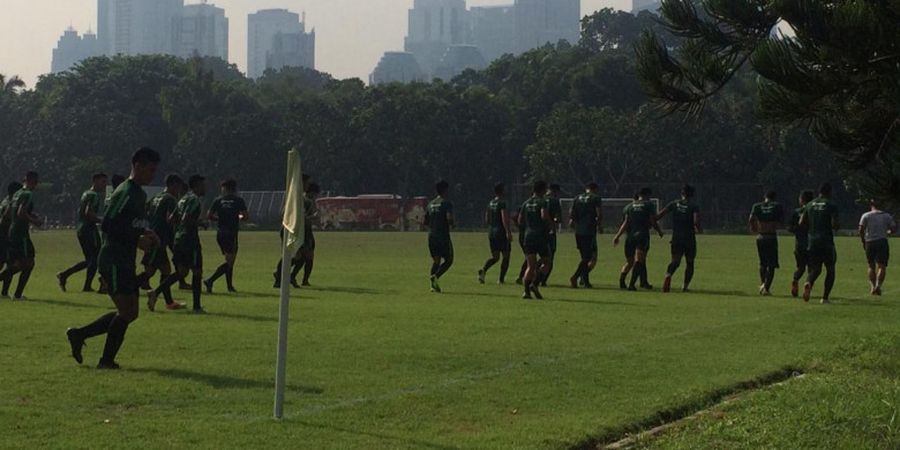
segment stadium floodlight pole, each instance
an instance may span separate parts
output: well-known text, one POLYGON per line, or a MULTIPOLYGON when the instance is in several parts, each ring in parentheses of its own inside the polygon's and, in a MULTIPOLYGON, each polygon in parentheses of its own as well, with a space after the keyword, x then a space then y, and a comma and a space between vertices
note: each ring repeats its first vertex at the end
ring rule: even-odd
POLYGON ((293 251, 301 240, 303 235, 305 214, 304 209, 304 188, 302 178, 301 160, 299 153, 296 149, 292 149, 288 155, 286 186, 283 220, 281 291, 276 369, 275 390, 274 415, 275 419, 281 419, 283 415, 284 396, 286 383, 286 364, 290 292, 290 283, 285 282, 289 279, 291 267, 290 261, 293 251))

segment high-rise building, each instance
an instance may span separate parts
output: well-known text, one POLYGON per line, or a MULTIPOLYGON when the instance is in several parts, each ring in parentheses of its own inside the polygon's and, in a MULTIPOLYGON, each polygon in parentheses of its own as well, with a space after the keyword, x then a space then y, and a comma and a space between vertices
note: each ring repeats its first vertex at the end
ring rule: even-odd
POLYGON ((90 30, 80 37, 76 29, 69 27, 60 38, 56 47, 53 51, 51 67, 51 73, 58 73, 68 70, 83 60, 92 57, 104 55, 103 48, 95 35, 90 30))
MULTIPOLYGON (((276 35, 304 35, 306 38, 291 38, 283 36, 279 38, 280 54, 274 55, 273 63, 279 63, 286 57, 281 50, 290 49, 292 44, 297 44, 297 48, 307 48, 311 44, 314 50, 315 42, 314 32, 306 34, 305 23, 301 22, 300 15, 284 9, 268 9, 259 11, 248 16, 248 76, 253 79, 262 77, 267 67, 268 61, 275 45, 276 35)), ((314 62, 314 51, 312 55, 303 56, 314 62)))
POLYGON ((487 67, 487 63, 478 47, 471 45, 453 45, 448 48, 437 67, 434 74, 434 78, 439 78, 445 81, 449 81, 467 69, 481 70, 487 67))
POLYGON ((520 53, 542 46, 548 43, 555 44, 561 40, 565 40, 572 44, 576 44, 580 37, 581 4, 579 0, 515 0, 516 51, 520 53))
POLYGON ((660 8, 661 4, 661 0, 632 0, 632 14, 637 14, 642 11, 647 10, 652 12, 656 12, 660 8))
POLYGON ((421 70, 414 55, 407 52, 386 52, 381 59, 373 72, 370 76, 369 81, 370 85, 376 85, 397 82, 406 83, 424 80, 424 75, 421 70))
POLYGON ((108 44, 108 53, 114 55, 166 54, 173 55, 178 54, 177 36, 185 0, 98 0, 98 12, 104 14, 98 18, 98 28, 101 32, 101 37, 104 43, 108 44))
POLYGON ((515 52, 515 14, 513 5, 501 5, 503 6, 473 7, 469 13, 471 28, 472 43, 479 48, 486 61, 492 61, 506 54, 515 52))
POLYGON ((266 64, 266 69, 273 69, 277 70, 286 67, 303 67, 311 69, 315 69, 315 31, 308 33, 303 31, 295 33, 276 33, 273 38, 272 50, 267 53, 266 64))
POLYGON ((177 30, 178 56, 186 58, 194 56, 206 56, 217 57, 227 61, 228 57, 229 31, 229 22, 224 10, 213 5, 204 3, 198 4, 184 5, 177 30))
POLYGON ((421 69, 428 75, 433 75, 441 59, 449 46, 466 44, 470 42, 468 19, 468 13, 465 0, 415 0, 413 8, 409 10, 408 21, 408 34, 405 40, 405 50, 414 55, 421 69))

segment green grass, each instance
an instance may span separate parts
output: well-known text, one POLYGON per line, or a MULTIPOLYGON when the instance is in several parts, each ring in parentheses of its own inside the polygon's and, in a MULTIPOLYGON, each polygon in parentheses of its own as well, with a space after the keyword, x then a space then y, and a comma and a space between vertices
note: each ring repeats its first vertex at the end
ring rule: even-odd
MULTIPOLYGON (((569 448, 606 440, 667 416, 659 413, 707 407, 721 390, 789 368, 809 368, 848 345, 883 336, 896 336, 900 311, 892 284, 882 299, 868 299, 861 251, 855 239, 841 239, 839 277, 833 305, 804 304, 786 297, 790 269, 782 269, 776 281, 779 297, 759 298, 753 237, 702 236, 693 294, 624 293, 615 288, 622 250, 604 246, 592 291, 546 288, 546 302, 522 301, 517 286, 478 285, 474 275, 486 256, 486 238, 478 233, 455 235, 457 264, 443 281, 444 295, 429 294, 424 234, 320 234, 314 288, 300 291, 292 302, 286 420, 271 420, 278 301, 270 276, 279 253, 276 233, 245 233, 235 281, 242 294, 211 296, 204 301, 210 316, 198 317, 179 312, 145 313, 131 328, 118 360, 125 370, 110 373, 93 370, 104 340, 90 340, 84 368, 71 361, 63 334, 65 327, 87 323, 110 308, 110 301, 102 296, 59 293, 52 275, 79 258, 73 233, 37 233, 38 267, 23 303, 0 302, 0 447, 119 448, 124 439, 146 448, 194 446, 204 448, 569 448)), ((555 282, 561 284, 574 269, 577 259, 572 236, 562 236, 555 282)), ((695 439, 659 441, 661 446, 703 447, 721 441, 713 428, 695 439)), ((668 259, 664 241, 656 240, 650 268, 658 285, 668 259)), ((204 235, 208 269, 220 262, 211 235, 204 235)), ((860 399, 862 411, 873 416, 884 413, 883 403, 860 399)), ((801 407, 826 411, 812 390, 801 407)), ((897 435, 871 436, 871 446, 887 446, 897 435)), ((839 398, 841 385, 833 383, 819 387, 839 398)), ((782 261, 788 266, 791 242, 784 239, 782 261)), ((874 389, 890 388, 897 399, 895 382, 875 385, 874 389)), ((756 436, 761 447, 778 441, 756 436)), ((886 367, 895 379, 900 371, 895 364, 886 367)))

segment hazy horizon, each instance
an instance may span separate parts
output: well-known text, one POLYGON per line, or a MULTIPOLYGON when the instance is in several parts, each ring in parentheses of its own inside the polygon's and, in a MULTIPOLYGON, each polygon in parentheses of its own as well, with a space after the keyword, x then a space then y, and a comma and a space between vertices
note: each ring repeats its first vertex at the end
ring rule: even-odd
MULTIPOLYGON (((414 0, 210 0, 209 2, 225 9, 230 22, 229 61, 238 65, 242 72, 246 72, 246 49, 247 15, 260 9, 273 8, 286 8, 298 13, 307 12, 308 28, 315 28, 317 32, 316 66, 318 70, 329 73, 338 78, 356 77, 366 80, 384 51, 401 50, 407 29, 407 12, 414 0)), ((90 28, 96 31, 97 0, 4 0, 3 14, 0 18, 0 42, 7 43, 0 47, 0 73, 8 76, 19 75, 31 89, 39 76, 49 72, 53 50, 63 32, 71 25, 82 34, 90 28)), ((582 0, 583 15, 607 6, 623 9, 630 9, 631 0, 582 0)), ((468 6, 511 4, 514 0, 468 0, 468 6)), ((200 3, 200 0, 186 0, 185 4, 200 3)))

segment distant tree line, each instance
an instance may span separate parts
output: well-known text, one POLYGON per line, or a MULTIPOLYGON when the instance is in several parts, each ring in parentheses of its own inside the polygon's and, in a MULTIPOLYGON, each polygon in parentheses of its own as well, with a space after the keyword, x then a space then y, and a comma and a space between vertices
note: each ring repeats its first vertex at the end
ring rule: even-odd
POLYGON ((359 79, 337 80, 326 74, 296 67, 270 72, 255 82, 244 77, 234 65, 208 57, 186 60, 163 56, 92 58, 66 72, 42 77, 32 90, 4 82, 0 97, 0 179, 9 180, 34 167, 51 186, 53 201, 68 206, 86 186, 92 171, 125 172, 130 151, 143 144, 162 151, 166 172, 202 173, 213 179, 236 177, 244 190, 282 190, 285 152, 294 146, 302 150, 304 166, 327 191, 345 195, 380 193, 429 196, 436 179, 450 180, 462 223, 477 226, 493 183, 521 184, 537 177, 573 184, 596 180, 617 196, 631 196, 624 188, 639 183, 756 183, 776 187, 791 199, 800 188, 839 178, 828 153, 802 129, 765 122, 755 115, 754 75, 744 71, 701 111, 701 120, 687 122, 678 117, 661 118, 640 85, 634 48, 645 28, 665 33, 649 13, 637 16, 605 9, 585 18, 581 43, 550 45, 516 56, 504 56, 482 71, 466 71, 451 82, 396 84, 366 87, 359 79))

